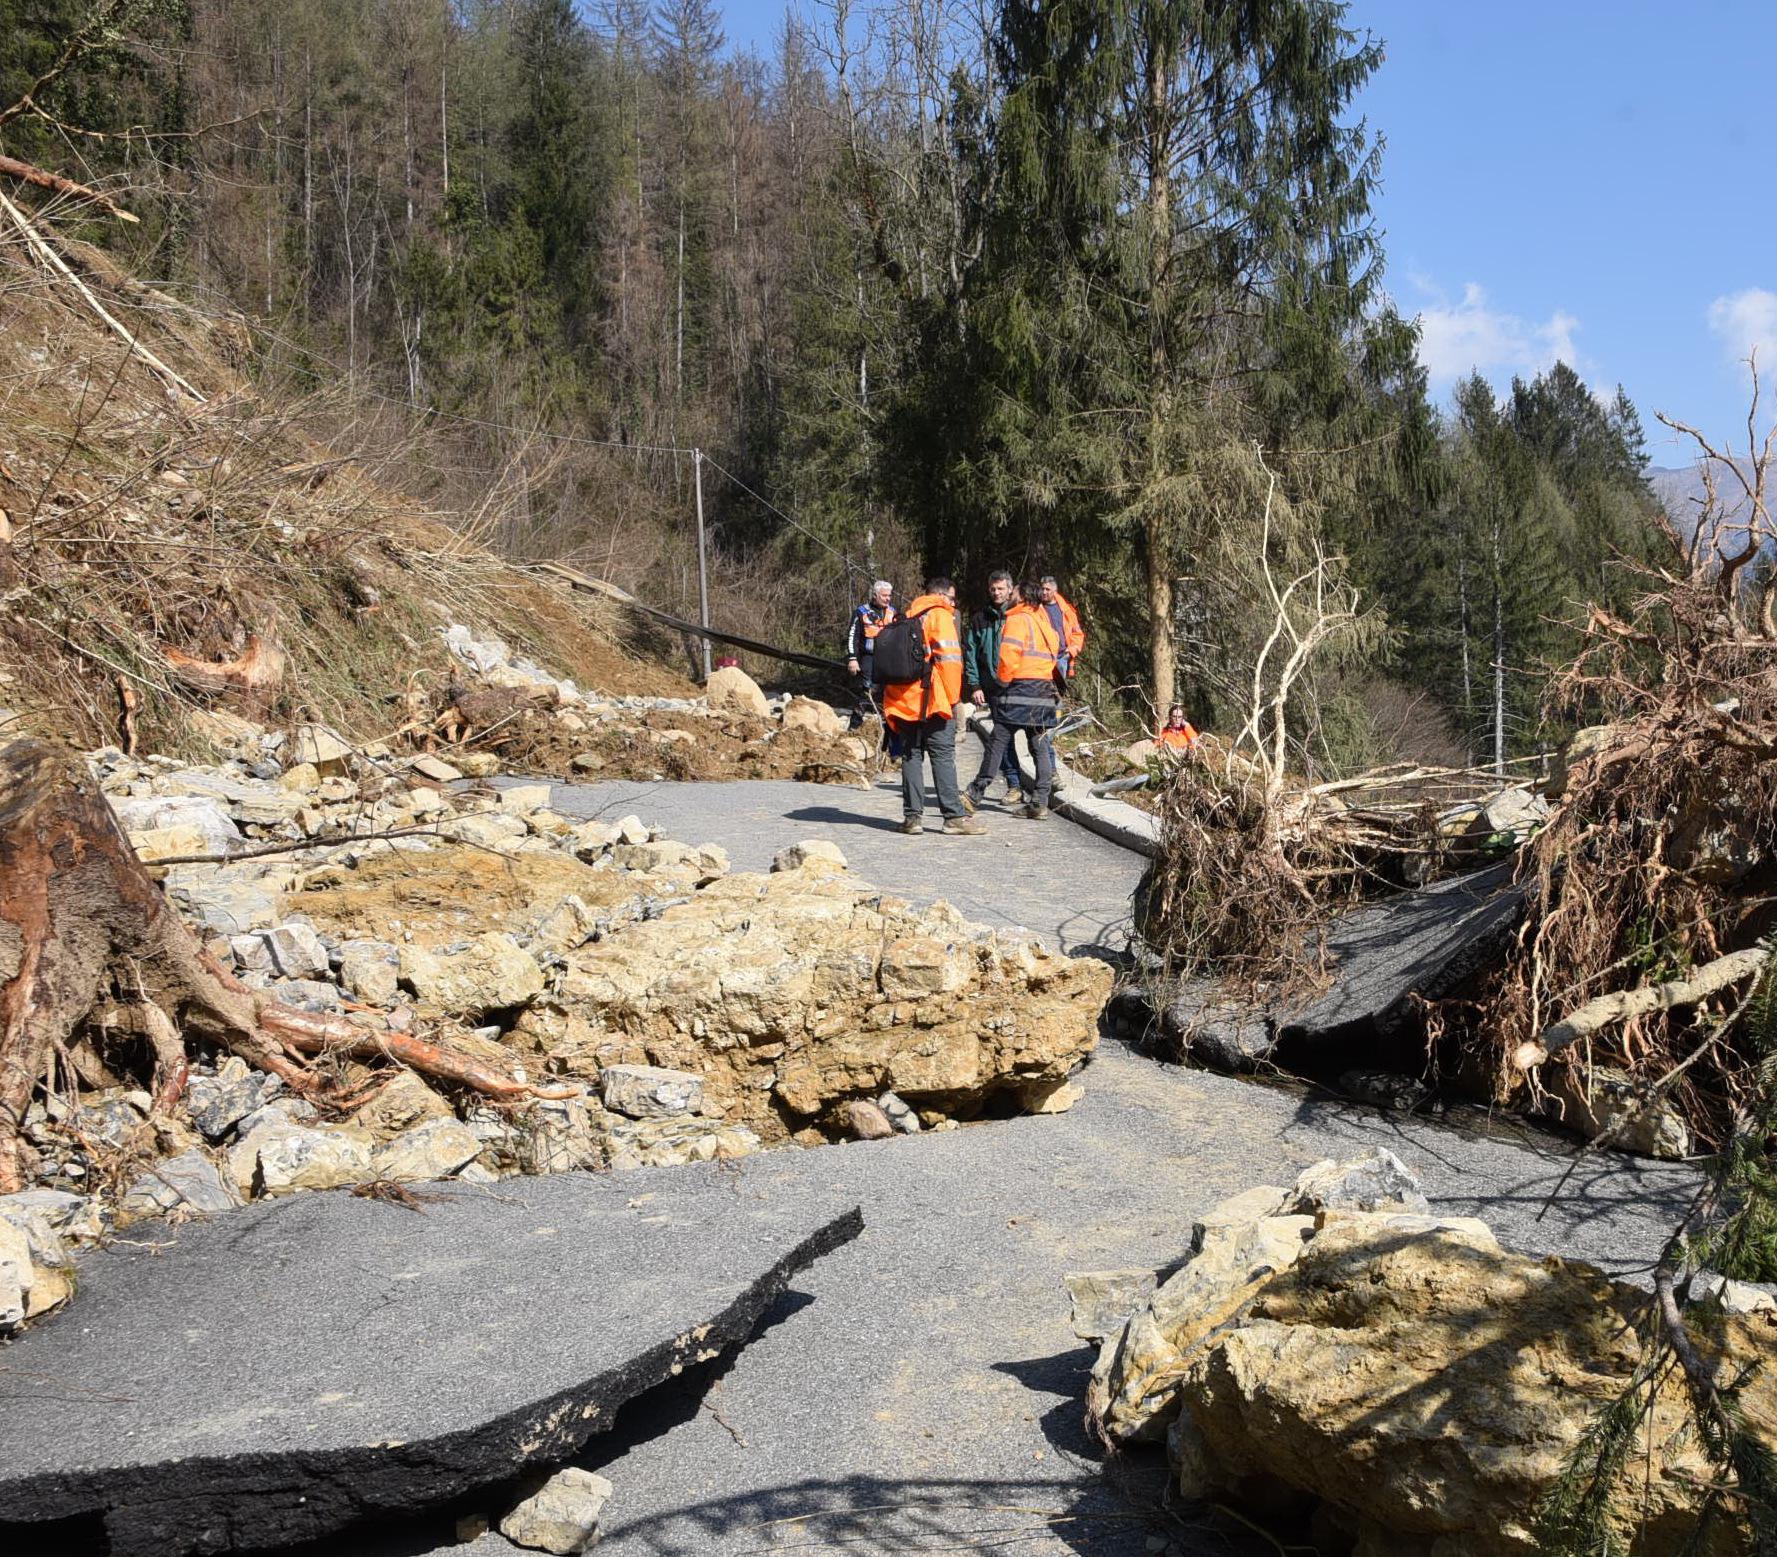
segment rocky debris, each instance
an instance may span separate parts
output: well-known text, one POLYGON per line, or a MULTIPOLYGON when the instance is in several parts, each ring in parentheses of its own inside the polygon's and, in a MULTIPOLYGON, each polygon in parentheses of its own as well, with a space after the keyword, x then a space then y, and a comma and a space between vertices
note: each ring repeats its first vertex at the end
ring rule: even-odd
POLYGON ((898 1132, 910 1134, 920 1133, 922 1125, 917 1112, 894 1092, 890 1090, 882 1093, 876 1100, 877 1106, 898 1132))
POLYGON ((666 1117, 696 1112, 701 1104, 703 1095, 703 1078, 697 1074, 649 1065, 617 1064, 606 1067, 600 1074, 601 1096, 606 1108, 633 1119, 666 1117))
POLYGON ((448 1178, 475 1160, 483 1149, 481 1139, 469 1126, 454 1118, 444 1117, 431 1119, 413 1127, 373 1150, 371 1157, 371 1170, 376 1179, 423 1182, 448 1178))
POLYGON ((179 1210, 207 1215, 233 1210, 241 1201, 225 1181, 215 1163, 196 1147, 157 1162, 130 1184, 119 1206, 126 1215, 140 1216, 179 1210))
POLYGON ((56 1539, 55 1520, 103 1519, 110 1551, 122 1557, 262 1549, 325 1541, 365 1517, 404 1522, 492 1483, 565 1464, 636 1395, 743 1342, 797 1273, 862 1230, 856 1203, 826 1188, 780 1184, 772 1175, 692 1169, 639 1205, 635 1182, 598 1174, 539 1179, 518 1196, 443 1191, 418 1214, 351 1195, 309 1196, 182 1228, 176 1240, 114 1245, 93 1255, 81 1322, 33 1326, 12 1344, 6 1370, 14 1379, 128 1380, 128 1389, 12 1389, 4 1402, 6 1454, 0 1465, 0 1535, 36 1548, 56 1539), (176 1337, 174 1364, 144 1367, 143 1336, 176 1337))
POLYGON ((847 734, 847 719, 829 704, 810 698, 796 696, 789 699, 784 706, 781 718, 783 729, 805 729, 822 738, 838 739, 847 734))
POLYGON ((1623 1070, 1595 1063, 1587 1074, 1575 1066, 1563 1064, 1544 1068, 1545 1114, 1588 1139, 1608 1135, 1610 1145, 1621 1150, 1660 1159, 1680 1160, 1693 1154, 1691 1130, 1680 1112, 1667 1100, 1652 1097, 1623 1070))
POLYGON ((1431 1211, 1417 1180, 1397 1156, 1383 1147, 1366 1156, 1343 1164, 1326 1159, 1301 1172, 1288 1202, 1291 1213, 1312 1215, 1324 1210, 1393 1211, 1424 1215, 1431 1211))
POLYGON ((1097 1016, 1109 991, 1110 971, 1101 963, 1054 954, 1023 932, 994 932, 970 925, 948 904, 922 909, 876 892, 842 873, 800 869, 766 876, 733 874, 665 906, 653 916, 566 954, 550 993, 533 1004, 518 1028, 563 1074, 591 1076, 615 1064, 650 1064, 702 1075, 704 1114, 748 1125, 767 1141, 819 1139, 814 1122, 835 1104, 891 1090, 916 1107, 968 1118, 991 1096, 1065 1080, 1097 1043, 1097 1016))
POLYGON ((599 1517, 615 1489, 607 1478, 579 1467, 569 1467, 554 1474, 499 1522, 500 1532, 516 1545, 553 1554, 575 1554, 588 1550, 599 1541, 599 1517))
POLYGON ((489 930, 455 949, 435 952, 416 947, 404 948, 401 955, 401 977, 421 1003, 452 1014, 478 1017, 493 1011, 520 1007, 544 989, 545 979, 536 961, 510 934, 489 930))
POLYGON ((227 1152, 227 1169, 230 1180, 242 1194, 280 1195, 302 1190, 330 1189, 372 1179, 371 1142, 365 1133, 349 1128, 322 1129, 306 1126, 285 1115, 268 1109, 265 1116, 227 1152))
POLYGON ((774 856, 771 868, 774 873, 800 870, 811 866, 843 870, 847 868, 845 856, 838 846, 827 840, 803 840, 782 849, 774 856))
MULTIPOLYGON (((1089 1387, 1089 1414, 1111 1442, 1165 1441, 1177 1492, 1186 1499, 1242 1502, 1264 1487, 1267 1508, 1312 1508, 1315 1529, 1362 1553, 1426 1552, 1449 1557, 1532 1557, 1535 1510, 1599 1407, 1617 1398, 1639 1359, 1645 1293, 1580 1264, 1507 1253, 1478 1219, 1431 1215, 1410 1172, 1388 1153, 1355 1162, 1315 1164, 1291 1190, 1262 1186, 1220 1205, 1196 1226, 1188 1260, 1107 1333, 1089 1387)), ((1672 1554, 1710 1479, 1676 1371, 1661 1386, 1645 1438, 1652 1474, 1633 1478, 1643 1504, 1635 1551, 1672 1554)), ((1751 1363, 1777 1343, 1777 1305, 1738 1315, 1728 1306, 1704 1343, 1727 1375, 1749 1380, 1741 1406, 1762 1432, 1777 1430, 1777 1385, 1751 1363)), ((1089 1338, 1127 1294, 1140 1291, 1142 1272, 1070 1275, 1078 1331, 1089 1338)))
POLYGON ((1500 791, 1479 807, 1467 827, 1469 841, 1494 848, 1514 846, 1522 842, 1549 817, 1548 801, 1525 786, 1513 786, 1500 791))
POLYGON ((882 1108, 877 1104, 865 1099, 850 1099, 843 1106, 852 1133, 860 1140, 879 1140, 893 1138, 898 1132, 882 1108))
POLYGON ((747 1156, 760 1150, 763 1143, 755 1130, 693 1115, 635 1121, 617 1120, 609 1122, 603 1139, 611 1169, 676 1166, 696 1162, 725 1161, 747 1156))
POLYGON ((45 1210, 23 1203, 17 1195, 0 1198, 0 1337, 66 1302, 73 1294, 74 1286, 71 1259, 66 1245, 45 1210))
POLYGON ((148 1092, 121 1086, 37 1103, 27 1125, 47 1194, 114 1185, 90 1200, 92 1231, 152 1214, 201 1218, 255 1198, 367 1183, 676 1165, 741 1158, 770 1145, 916 1132, 975 1115, 996 1094, 1029 1111, 1058 1111, 1079 1094, 1068 1078, 1094 1046, 1109 970, 1052 953, 1023 932, 988 933, 943 904, 921 910, 850 878, 834 845, 808 839, 781 854, 771 875, 731 876, 724 851, 670 840, 637 816, 578 822, 548 808, 548 785, 437 789, 448 780, 437 763, 392 764, 307 736, 272 735, 240 721, 241 758, 206 768, 103 750, 91 761, 113 805, 147 819, 202 814, 244 843, 305 842, 292 853, 165 870, 168 899, 210 933, 205 948, 241 981, 290 1005, 342 1013, 369 1032, 439 1031, 458 1050, 556 1093, 504 1110, 472 1104, 463 1115, 414 1072, 345 1064, 358 1104, 348 1117, 326 1117, 238 1058, 197 1062, 171 1111, 154 1112, 148 1092), (432 830, 391 840, 363 833, 424 824, 432 830), (470 844, 448 834, 483 828, 470 844))
POLYGON ((1077 1337, 1088 1342, 1099 1342, 1126 1323, 1136 1311, 1148 1303, 1158 1284, 1158 1273, 1152 1270, 1120 1269, 1107 1271, 1071 1272, 1064 1275, 1063 1282, 1071 1301, 1070 1326, 1077 1337))

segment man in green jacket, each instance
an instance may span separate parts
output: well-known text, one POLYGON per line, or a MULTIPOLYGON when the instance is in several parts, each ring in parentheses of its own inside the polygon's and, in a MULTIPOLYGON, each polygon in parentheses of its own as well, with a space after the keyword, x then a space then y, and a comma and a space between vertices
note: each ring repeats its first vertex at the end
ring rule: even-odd
MULTIPOLYGON (((964 685, 974 705, 992 708, 1002 689, 996 674, 1002 633, 1007 612, 1017 599, 1017 588, 1010 572, 996 569, 988 578, 989 604, 971 615, 964 636, 964 685)), ((1009 746, 1001 770, 1007 785, 1007 801, 1014 805, 1020 802, 1022 780, 1016 757, 1009 746)), ((984 790, 992 774, 978 775, 974 786, 984 790)))

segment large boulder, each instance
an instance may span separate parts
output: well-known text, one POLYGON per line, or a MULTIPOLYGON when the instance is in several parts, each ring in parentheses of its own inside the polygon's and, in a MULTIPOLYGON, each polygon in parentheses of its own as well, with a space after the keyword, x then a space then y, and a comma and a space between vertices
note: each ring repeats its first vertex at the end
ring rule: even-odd
MULTIPOLYGON (((1290 1193, 1266 1187, 1225 1203, 1202 1220, 1196 1253, 1106 1338, 1088 1395, 1094 1418, 1112 1441, 1165 1438, 1178 1493, 1188 1499, 1238 1503, 1262 1496, 1267 1512, 1313 1513, 1315 1530, 1364 1557, 1533 1557, 1537 1510, 1600 1409, 1618 1399, 1639 1363, 1647 1294, 1582 1265, 1505 1252, 1478 1220, 1429 1214, 1398 1159, 1315 1165, 1290 1193), (1278 1213, 1313 1204, 1312 1217, 1278 1213)), ((1635 1471, 1623 1479, 1621 1550, 1648 1557, 1680 1551, 1704 1492, 1719 1478, 1702 1453, 1678 1370, 1668 1371, 1636 1436, 1635 1471)), ((1766 1365, 1777 1340, 1777 1308, 1738 1313, 1723 1303, 1695 1333, 1723 1376, 1747 1380, 1738 1401, 1752 1432, 1769 1442, 1777 1431, 1777 1384, 1766 1365)), ((1716 1557, 1751 1549, 1725 1517, 1698 1550, 1716 1557)))
POLYGON ((521 1006, 542 990, 545 980, 536 960, 506 932, 491 931, 478 935, 456 950, 428 951, 418 947, 402 948, 400 973, 421 1002, 450 1013, 473 1017, 492 1011, 521 1006))
POLYGON ((830 704, 811 698, 795 696, 788 701, 781 716, 783 729, 803 729, 822 739, 836 739, 846 734, 847 722, 830 704))
POLYGON ((771 717, 771 707, 768 699, 755 681, 737 666, 714 669, 706 683, 705 694, 711 708, 752 715, 762 719, 771 717))
POLYGON ((523 1041, 550 1055, 554 1068, 591 1078, 621 1066, 655 1066, 702 1077, 702 1113, 751 1128, 769 1144, 834 1115, 833 1105, 893 1091, 915 1107, 968 1115, 993 1094, 1049 1097, 1096 1045, 1098 1020, 1112 977, 1104 963, 1054 954, 1028 935, 973 927, 947 904, 918 909, 839 872, 798 868, 765 875, 729 875, 612 934, 562 954, 565 967, 521 1022, 523 1041))

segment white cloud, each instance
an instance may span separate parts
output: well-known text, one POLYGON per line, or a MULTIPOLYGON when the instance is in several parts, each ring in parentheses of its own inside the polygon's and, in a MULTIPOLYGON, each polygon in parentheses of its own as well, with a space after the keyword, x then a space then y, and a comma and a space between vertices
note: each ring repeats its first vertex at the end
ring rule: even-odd
POLYGON ((1489 379, 1535 375, 1563 360, 1578 371, 1582 363, 1574 341, 1581 322, 1575 315, 1558 309, 1540 324, 1491 307, 1484 289, 1474 281, 1465 284, 1460 302, 1453 303, 1430 280, 1414 275, 1412 280, 1429 298, 1420 312, 1420 356, 1435 389, 1477 370, 1489 379))
POLYGON ((1749 288, 1736 293, 1719 296, 1711 303, 1708 313, 1709 328, 1723 343, 1735 361, 1743 362, 1756 351, 1763 375, 1767 375, 1777 363, 1777 293, 1760 288, 1749 288))

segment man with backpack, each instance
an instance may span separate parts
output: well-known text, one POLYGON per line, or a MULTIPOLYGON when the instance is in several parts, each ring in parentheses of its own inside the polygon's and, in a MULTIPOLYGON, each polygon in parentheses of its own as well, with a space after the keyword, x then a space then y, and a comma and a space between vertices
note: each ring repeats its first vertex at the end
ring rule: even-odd
POLYGON ((946 577, 933 577, 899 620, 881 629, 874 641, 874 676, 881 688, 884 720, 901 745, 904 819, 900 831, 912 835, 923 832, 925 760, 930 757, 933 783, 945 833, 977 836, 986 830, 968 815, 959 797, 955 763, 955 709, 962 697, 963 666, 954 584, 946 577))

